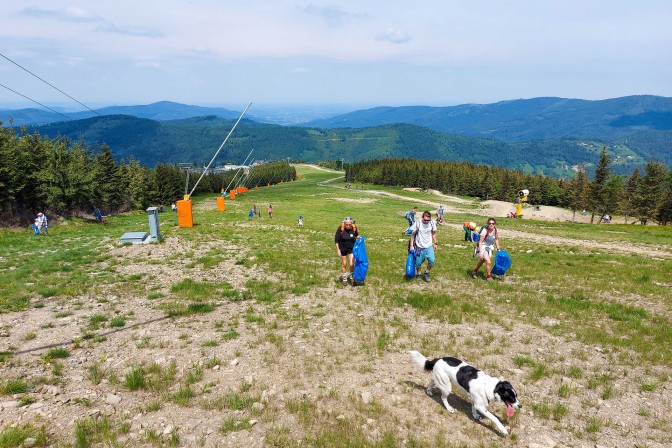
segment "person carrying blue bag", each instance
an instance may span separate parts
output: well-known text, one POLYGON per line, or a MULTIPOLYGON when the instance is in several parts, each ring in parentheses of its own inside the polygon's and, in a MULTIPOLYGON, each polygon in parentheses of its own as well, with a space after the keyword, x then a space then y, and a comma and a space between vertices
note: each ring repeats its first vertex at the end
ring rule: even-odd
POLYGON ((431 213, 427 210, 423 212, 422 219, 414 223, 411 234, 409 250, 411 251, 415 250, 416 256, 415 264, 416 274, 416 278, 420 277, 421 266, 426 259, 427 261, 427 267, 422 277, 424 281, 430 282, 430 272, 434 265, 435 261, 435 251, 437 248, 437 229, 436 224, 431 218, 431 213))
POLYGON ((500 249, 500 245, 497 228, 496 227, 496 220, 493 218, 489 218, 486 227, 482 228, 479 234, 478 243, 476 251, 479 257, 479 261, 471 274, 473 278, 476 278, 478 271, 484 263, 486 266, 486 280, 492 280, 492 258, 495 248, 498 252, 500 249))
POLYGON ((351 217, 346 217, 336 231, 334 240, 337 253, 337 255, 341 260, 341 280, 344 286, 353 282, 354 262, 353 249, 356 241, 359 236, 358 230, 351 217), (348 274, 348 262, 350 270, 348 274))

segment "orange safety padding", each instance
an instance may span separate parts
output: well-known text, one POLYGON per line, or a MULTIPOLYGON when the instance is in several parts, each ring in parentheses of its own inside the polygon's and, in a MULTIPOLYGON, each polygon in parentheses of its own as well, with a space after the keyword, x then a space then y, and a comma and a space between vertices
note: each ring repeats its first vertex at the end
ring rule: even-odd
POLYGON ((219 211, 225 211, 226 209, 224 197, 217 197, 217 206, 219 211))
POLYGON ((178 225, 180 227, 193 227, 193 226, 192 200, 178 200, 176 204, 177 205, 178 225))
POLYGON ((257 189, 259 188, 257 184, 255 187, 255 190, 259 190, 257 189))
POLYGON ((267 183, 267 187, 270 187, 270 183, 267 183))
POLYGON ((236 198, 236 193, 235 188, 234 190, 230 190, 229 195, 230 193, 230 199, 235 200, 236 198))

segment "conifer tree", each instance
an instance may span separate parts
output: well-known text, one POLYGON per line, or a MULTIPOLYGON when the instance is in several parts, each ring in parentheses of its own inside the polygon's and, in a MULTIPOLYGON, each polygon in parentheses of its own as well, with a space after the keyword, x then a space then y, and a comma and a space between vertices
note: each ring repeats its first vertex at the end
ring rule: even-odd
POLYGON ((642 185, 641 189, 642 195, 641 207, 639 209, 639 218, 642 224, 647 224, 649 220, 657 218, 661 206, 666 196, 665 188, 667 185, 667 170, 664 164, 660 162, 649 161, 645 167, 645 174, 642 180, 642 185))
POLYGON ((124 204, 124 192, 125 188, 120 169, 115 160, 108 145, 103 145, 95 157, 95 191, 92 198, 94 203, 88 204, 88 208, 96 206, 108 212, 116 211, 122 209, 124 204))
POLYGON ((590 206, 591 201, 590 197, 591 191, 591 186, 586 174, 583 166, 579 166, 578 170, 573 180, 570 185, 570 202, 569 204, 570 208, 573 212, 573 220, 577 210, 584 210, 590 206))
POLYGON ((627 223, 629 216, 639 216, 639 211, 642 201, 642 179, 639 168, 635 168, 633 172, 626 183, 625 189, 621 204, 621 209, 625 218, 625 223, 627 223))
POLYGON ((594 179, 591 185, 591 224, 597 211, 601 219, 606 213, 611 212, 607 207, 606 188, 606 184, 610 174, 610 170, 609 166, 610 162, 610 158, 606 150, 606 146, 603 146, 599 162, 596 170, 594 179))
POLYGON ((657 217, 660 225, 667 225, 668 223, 672 223, 672 170, 669 170, 667 178, 667 184, 665 188, 665 197, 661 203, 657 217))

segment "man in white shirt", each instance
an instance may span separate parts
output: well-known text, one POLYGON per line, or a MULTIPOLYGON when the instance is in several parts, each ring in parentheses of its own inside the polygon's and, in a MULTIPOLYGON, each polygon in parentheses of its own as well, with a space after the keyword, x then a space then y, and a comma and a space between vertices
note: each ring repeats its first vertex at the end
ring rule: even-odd
POLYGON ((420 276, 421 266, 425 259, 427 260, 427 268, 423 275, 423 279, 428 283, 430 280, 430 271, 433 267, 435 262, 435 256, 434 252, 437 247, 436 226, 435 222, 431 220, 431 213, 428 211, 424 211, 421 220, 416 220, 412 228, 410 244, 410 250, 416 250, 416 278, 420 276))

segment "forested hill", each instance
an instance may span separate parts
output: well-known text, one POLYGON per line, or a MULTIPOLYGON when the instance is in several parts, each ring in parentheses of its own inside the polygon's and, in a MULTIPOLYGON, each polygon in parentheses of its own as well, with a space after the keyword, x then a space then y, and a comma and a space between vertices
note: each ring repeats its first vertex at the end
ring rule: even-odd
MULTIPOLYGON (((570 139, 541 140, 508 144, 497 140, 446 134, 410 124, 397 124, 355 129, 324 129, 278 126, 243 119, 218 157, 218 162, 241 162, 253 148, 255 160, 273 160, 286 159, 311 161, 343 159, 350 161, 400 157, 452 161, 465 161, 517 169, 530 173, 572 176, 571 166, 586 164, 589 172, 598 159, 601 146, 611 142, 570 139)), ((207 164, 236 121, 211 116, 169 121, 157 121, 122 115, 113 115, 34 127, 27 130, 52 138, 63 136, 72 141, 82 140, 89 146, 107 144, 117 160, 133 157, 146 166, 153 166, 159 162, 173 163, 188 162, 207 164)), ((660 160, 672 166, 672 158, 668 150, 667 157, 653 151, 644 153, 624 145, 609 146, 614 157, 613 168, 615 172, 629 173, 636 166, 642 166, 650 159, 660 160)))
POLYGON ((447 107, 410 106, 402 107, 380 107, 343 114, 332 118, 312 121, 305 125, 326 128, 352 127, 357 128, 396 123, 416 124, 438 131, 462 135, 493 138, 509 142, 556 138, 588 138, 615 141, 633 134, 651 133, 653 141, 660 138, 658 134, 672 131, 672 98, 645 95, 595 101, 549 97, 503 101, 492 104, 469 104, 447 107))

